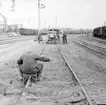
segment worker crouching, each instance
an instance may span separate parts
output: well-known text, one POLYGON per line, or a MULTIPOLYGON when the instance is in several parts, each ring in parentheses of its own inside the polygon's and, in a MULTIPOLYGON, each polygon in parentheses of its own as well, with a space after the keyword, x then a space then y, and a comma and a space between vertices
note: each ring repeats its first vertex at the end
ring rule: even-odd
POLYGON ((42 57, 37 55, 30 52, 30 53, 25 54, 21 56, 19 60, 17 62, 19 69, 21 77, 23 80, 23 76, 24 74, 28 75, 37 74, 37 81, 40 81, 41 74, 43 69, 43 64, 39 63, 38 61, 48 62, 51 60, 48 58, 42 57))

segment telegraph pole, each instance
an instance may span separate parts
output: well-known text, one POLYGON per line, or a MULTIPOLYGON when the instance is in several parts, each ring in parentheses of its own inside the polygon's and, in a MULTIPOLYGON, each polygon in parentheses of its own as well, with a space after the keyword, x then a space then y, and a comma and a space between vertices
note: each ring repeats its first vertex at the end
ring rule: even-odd
POLYGON ((38 0, 38 38, 40 35, 40 29, 41 31, 40 23, 41 25, 40 21, 41 23, 40 18, 41 20, 40 15, 40 9, 44 9, 45 7, 45 5, 40 3, 41 0, 38 0))
POLYGON ((44 28, 46 28, 46 20, 44 20, 44 28))
POLYGON ((58 20, 56 15, 56 27, 57 29, 58 20))
POLYGON ((54 20, 54 27, 57 28, 57 24, 58 20, 57 19, 57 15, 55 19, 51 19, 54 20))
POLYGON ((11 5, 12 10, 11 11, 15 12, 15 0, 12 0, 12 7, 11 5))
POLYGON ((106 25, 106 21, 104 21, 104 27, 106 25))
POLYGON ((40 7, 41 3, 40 5, 40 0, 38 0, 38 38, 40 34, 40 7))

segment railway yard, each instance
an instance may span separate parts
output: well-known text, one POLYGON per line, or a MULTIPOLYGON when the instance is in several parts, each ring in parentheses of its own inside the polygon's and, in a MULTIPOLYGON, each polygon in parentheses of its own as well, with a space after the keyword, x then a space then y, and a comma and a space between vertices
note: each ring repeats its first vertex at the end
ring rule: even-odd
MULTIPOLYGON (((0 104, 3 105, 97 105, 106 104, 106 49, 106 40, 95 38, 91 35, 68 35, 68 44, 62 44, 62 42, 59 44, 50 44, 42 43, 40 44, 36 41, 34 41, 35 37, 33 36, 14 37, 6 38, 5 37, 1 38, 0 39, 0 104), (23 82, 20 79, 19 71, 18 68, 17 61, 21 55, 26 53, 30 51, 37 54, 42 55, 51 59, 50 62, 46 63, 42 62, 44 66, 40 81, 32 84, 31 86, 24 86, 23 82)), ((42 38, 44 38, 45 42, 47 38, 46 37, 46 36, 42 38)))

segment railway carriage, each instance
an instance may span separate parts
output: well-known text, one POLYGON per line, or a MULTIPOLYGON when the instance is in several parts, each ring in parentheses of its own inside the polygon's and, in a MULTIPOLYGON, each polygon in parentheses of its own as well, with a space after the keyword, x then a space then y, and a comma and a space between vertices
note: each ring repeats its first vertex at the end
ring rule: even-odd
POLYGON ((33 29, 21 28, 20 27, 19 31, 21 35, 36 35, 37 34, 37 30, 33 29))
POLYGON ((101 26, 103 27, 98 27, 93 30, 93 36, 95 37, 99 37, 105 39, 106 37, 106 26, 101 26))

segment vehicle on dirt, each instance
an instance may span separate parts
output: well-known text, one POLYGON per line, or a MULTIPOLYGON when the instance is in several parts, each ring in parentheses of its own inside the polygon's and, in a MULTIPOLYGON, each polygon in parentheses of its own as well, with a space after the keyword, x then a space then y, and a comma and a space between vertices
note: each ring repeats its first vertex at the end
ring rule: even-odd
POLYGON ((46 43, 49 44, 56 44, 57 43, 56 40, 56 32, 54 31, 49 31, 48 35, 48 39, 46 43))
POLYGON ((49 29, 48 34, 48 39, 46 43, 49 44, 55 44, 59 43, 60 39, 59 33, 60 35, 60 30, 58 29, 49 29))

